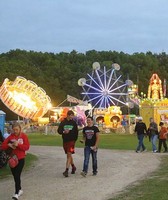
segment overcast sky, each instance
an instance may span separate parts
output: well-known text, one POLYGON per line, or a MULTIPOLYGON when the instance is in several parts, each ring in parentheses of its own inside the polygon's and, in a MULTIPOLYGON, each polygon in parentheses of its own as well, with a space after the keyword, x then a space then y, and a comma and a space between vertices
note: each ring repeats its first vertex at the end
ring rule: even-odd
POLYGON ((150 51, 154 53, 168 52, 168 0, 0 0, 0 53, 5 53, 13 49, 18 49, 57 53, 62 52, 70 52, 75 49, 78 52, 84 53, 89 50, 106 51, 122 51, 131 54, 137 52, 145 52, 150 51))

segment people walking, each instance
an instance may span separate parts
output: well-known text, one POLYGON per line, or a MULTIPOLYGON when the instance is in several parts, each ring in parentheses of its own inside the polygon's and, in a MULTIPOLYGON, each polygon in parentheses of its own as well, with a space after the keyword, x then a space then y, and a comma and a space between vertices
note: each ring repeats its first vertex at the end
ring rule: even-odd
POLYGON ((19 123, 16 123, 12 125, 13 133, 12 133, 6 138, 2 144, 1 148, 8 151, 9 149, 11 150, 11 154, 17 156, 18 160, 18 164, 13 168, 11 168, 11 171, 14 179, 15 185, 15 193, 12 197, 12 199, 17 200, 18 200, 19 196, 20 196, 24 193, 23 192, 21 185, 21 174, 25 163, 25 159, 26 153, 24 152, 28 150, 30 145, 29 142, 27 135, 21 131, 21 127, 19 123))
POLYGON ((66 167, 64 172, 63 173, 64 176, 67 177, 69 176, 68 172, 71 165, 72 167, 72 169, 71 174, 75 174, 76 168, 76 167, 73 160, 72 154, 76 153, 75 152, 75 143, 78 137, 78 128, 76 123, 73 119, 74 115, 74 112, 71 110, 70 109, 67 113, 67 117, 61 122, 58 128, 58 133, 62 135, 63 142, 63 146, 65 153, 67 156, 66 163, 66 167))
POLYGON ((166 141, 167 139, 168 129, 165 127, 163 122, 160 122, 159 126, 161 127, 160 131, 159 132, 159 140, 158 151, 160 154, 162 146, 163 143, 164 151, 165 152, 167 152, 168 148, 167 150, 167 145, 166 141))
POLYGON ((89 116, 88 118, 87 116, 87 127, 86 125, 83 129, 83 141, 85 142, 84 153, 84 158, 83 169, 81 173, 82 176, 86 177, 88 170, 88 168, 90 156, 91 153, 92 159, 92 165, 93 175, 97 175, 97 156, 98 147, 99 139, 99 131, 98 127, 93 124, 93 118, 89 116))
POLYGON ((150 140, 152 144, 152 150, 155 154, 157 152, 157 148, 156 144, 158 137, 158 127, 156 123, 153 118, 150 118, 150 122, 148 130, 149 131, 150 139, 150 140))
POLYGON ((146 136, 147 129, 146 125, 142 120, 144 119, 141 117, 139 117, 135 127, 135 131, 137 134, 138 141, 138 145, 136 149, 136 152, 139 153, 147 150, 146 149, 146 148, 143 141, 144 139, 145 134, 146 136))

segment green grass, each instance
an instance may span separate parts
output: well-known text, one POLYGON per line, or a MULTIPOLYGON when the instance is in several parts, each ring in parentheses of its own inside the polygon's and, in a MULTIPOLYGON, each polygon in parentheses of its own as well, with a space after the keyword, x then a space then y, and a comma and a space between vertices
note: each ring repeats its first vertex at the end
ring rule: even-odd
POLYGON ((167 166, 168 162, 168 158, 167 156, 163 156, 161 160, 161 164, 159 169, 148 177, 144 180, 135 183, 134 186, 130 187, 128 187, 125 191, 118 195, 114 198, 109 199, 111 200, 154 200, 167 200, 168 198, 168 188, 167 190, 168 182, 168 168, 167 166))
MULTIPOLYGON (((131 186, 130 186, 124 191, 120 194, 114 198, 110 199, 111 200, 159 200, 167 200, 168 198, 168 188, 167 190, 168 182, 168 166, 167 168, 168 161, 168 157, 165 155, 161 160, 161 164, 159 169, 144 180, 139 181, 138 184, 136 181, 135 185, 131 186)), ((100 139, 99 148, 107 149, 128 150, 135 150, 138 142, 136 137, 135 135, 125 134, 117 134, 113 133, 111 134, 102 134, 100 135, 100 139)), ((62 139, 60 135, 46 135, 34 134, 30 134, 29 137, 30 143, 36 145, 58 146, 62 146, 62 139)), ((149 142, 148 138, 144 138, 144 143, 148 151, 152 151, 151 147, 151 143, 149 142)), ((83 146, 79 141, 82 137, 81 133, 78 140, 76 143, 76 147, 83 147, 83 146)))
MULTIPOLYGON (((167 200, 168 198, 168 166, 167 168, 168 162, 168 156, 167 155, 163 156, 162 155, 160 168, 155 172, 151 174, 144 180, 139 181, 137 184, 137 181, 134 185, 130 186, 124 191, 119 194, 114 198, 109 199, 112 200, 148 200, 167 200)), ((137 139, 138 138, 134 135, 122 134, 116 134, 113 133, 109 134, 102 134, 100 135, 100 139, 99 148, 107 149, 128 150, 135 150, 138 142, 137 139)), ((62 146, 62 137, 59 135, 46 135, 38 133, 34 134, 28 134, 29 140, 31 145, 54 146, 62 146)), ((37 159, 36 157, 30 154, 28 154, 26 160, 26 169, 37 159)), ((10 174, 9 166, 5 168, 0 170, 0 179, 6 177, 10 174)), ((151 144, 148 139, 149 138, 145 138, 144 141, 145 145, 149 152, 150 150, 151 152, 151 144)), ((82 145, 79 141, 82 137, 81 133, 80 132, 78 141, 76 143, 76 147, 80 147, 83 148, 83 143, 82 145)), ((144 170, 146 169, 141 169, 144 170)))
MULTIPOLYGON (((38 159, 35 155, 28 153, 26 157, 25 167, 24 170, 28 170, 28 169, 32 164, 32 163, 38 159)), ((6 178, 7 177, 11 175, 10 169, 8 165, 7 165, 1 169, 0 170, 0 179, 6 178)))
MULTIPOLYGON (((135 150, 137 145, 137 138, 135 135, 127 134, 117 134, 113 133, 111 134, 100 134, 100 137, 99 148, 108 149, 129 150, 135 150)), ((54 146, 62 146, 62 137, 59 135, 47 135, 41 134, 35 133, 37 134, 30 134, 28 135, 31 145, 54 146)), ((151 151, 151 144, 148 140, 148 138, 146 138, 145 137, 144 142, 148 150, 151 151)), ((82 135, 80 132, 79 137, 76 143, 76 147, 83 147, 83 143, 82 145, 79 141, 82 137, 82 135)))

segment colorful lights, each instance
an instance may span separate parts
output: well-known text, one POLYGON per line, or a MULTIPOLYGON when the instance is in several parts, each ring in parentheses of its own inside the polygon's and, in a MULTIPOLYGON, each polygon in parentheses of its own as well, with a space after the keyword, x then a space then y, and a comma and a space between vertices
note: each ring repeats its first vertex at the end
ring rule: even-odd
POLYGON ((0 88, 0 95, 1 99, 6 106, 11 110, 20 116, 34 120, 38 120, 38 118, 43 116, 48 110, 51 106, 51 101, 49 97, 43 89, 39 87, 33 82, 24 78, 25 77, 18 76, 13 82, 6 78, 0 88))
POLYGON ((157 74, 153 74, 150 80, 149 86, 148 89, 148 98, 155 99, 162 99, 163 97, 162 85, 162 81, 160 79, 157 74))
POLYGON ((93 107, 98 108, 107 108, 112 105, 126 105, 126 96, 127 98, 126 86, 128 86, 128 82, 124 83, 121 79, 121 75, 119 76, 118 77, 115 71, 119 71, 120 67, 117 63, 113 64, 111 69, 108 70, 107 71, 105 65, 103 70, 100 69, 100 65, 98 62, 94 62, 92 66, 93 70, 92 75, 88 74, 87 74, 89 78, 87 81, 84 77, 78 80, 78 85, 82 87, 84 91, 82 93, 84 96, 83 100, 86 100, 91 103, 93 107))

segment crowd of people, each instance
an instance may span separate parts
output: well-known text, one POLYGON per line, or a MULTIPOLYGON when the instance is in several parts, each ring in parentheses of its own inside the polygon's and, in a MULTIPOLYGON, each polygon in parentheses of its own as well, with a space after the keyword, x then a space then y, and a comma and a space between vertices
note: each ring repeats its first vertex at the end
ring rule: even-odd
POLYGON ((144 137, 149 137, 149 141, 151 142, 152 146, 152 152, 155 153, 160 153, 162 148, 162 144, 163 144, 164 150, 163 152, 165 153, 168 152, 166 140, 167 140, 168 130, 168 128, 163 124, 165 123, 161 122, 159 123, 160 129, 158 132, 158 126, 157 124, 152 117, 149 119, 150 121, 148 129, 146 125, 143 121, 143 119, 142 117, 138 117, 137 120, 135 127, 135 132, 137 135, 138 140, 138 144, 136 150, 137 154, 138 153, 142 152, 147 151, 147 150, 144 144, 144 137), (157 140, 159 140, 158 145, 158 149, 157 146, 157 140))
MULTIPOLYGON (((14 167, 9 166, 14 179, 15 185, 15 192, 11 199, 18 200, 23 193, 21 182, 21 176, 23 168, 25 164, 26 151, 29 149, 30 145, 28 138, 26 134, 22 132, 21 125, 18 123, 14 123, 12 126, 12 131, 7 137, 1 134, 0 135, 0 149, 9 153, 9 156, 14 155, 17 157, 18 161, 17 165, 14 167)), ((74 112, 70 109, 67 113, 67 117, 59 124, 58 131, 59 134, 62 135, 63 143, 63 148, 65 152, 66 156, 66 163, 65 170, 63 173, 64 178, 69 176, 69 168, 72 167, 71 174, 75 174, 76 168, 73 158, 73 154, 75 153, 75 143, 78 138, 78 128, 77 123, 73 120, 74 116, 74 112)), ((84 156, 83 169, 81 172, 82 176, 86 177, 88 170, 90 155, 92 156, 92 171, 94 176, 98 174, 97 167, 97 156, 99 137, 99 129, 95 126, 93 122, 93 118, 89 116, 87 119, 87 125, 83 129, 83 139, 81 142, 85 144, 84 151, 84 156)))
MULTIPOLYGON (((23 193, 21 182, 21 175, 23 168, 25 164, 26 151, 29 150, 30 144, 28 138, 26 134, 22 132, 21 126, 19 123, 15 123, 12 125, 12 129, 8 135, 3 135, 0 131, 0 149, 10 153, 10 155, 16 155, 18 160, 18 164, 14 167, 10 167, 14 179, 15 185, 15 192, 11 199, 18 200, 23 193)), ((138 117, 135 127, 135 132, 137 135, 138 140, 138 144, 136 150, 137 153, 143 152, 147 150, 144 144, 144 137, 149 137, 149 141, 151 142, 152 148, 153 153, 161 152, 163 144, 164 152, 168 152, 166 140, 167 140, 168 129, 165 126, 163 122, 159 123, 160 128, 158 132, 158 127, 156 123, 153 118, 150 118, 150 123, 148 128, 144 122, 142 117, 138 117), (156 143, 159 138, 158 149, 156 143)), ((69 172, 71 168, 71 174, 75 174, 77 169, 74 161, 73 154, 75 154, 75 144, 78 138, 78 126, 74 119, 74 112, 71 110, 69 110, 65 119, 59 124, 57 132, 62 136, 63 144, 63 148, 66 156, 65 171, 63 171, 63 177, 69 177, 69 172)), ((96 176, 98 172, 98 164, 97 157, 99 141, 99 129, 94 123, 93 117, 89 116, 87 118, 87 124, 82 128, 83 138, 79 141, 84 144, 84 153, 83 168, 81 172, 81 176, 86 177, 89 169, 89 164, 90 156, 92 159, 92 172, 93 176, 96 176)))

